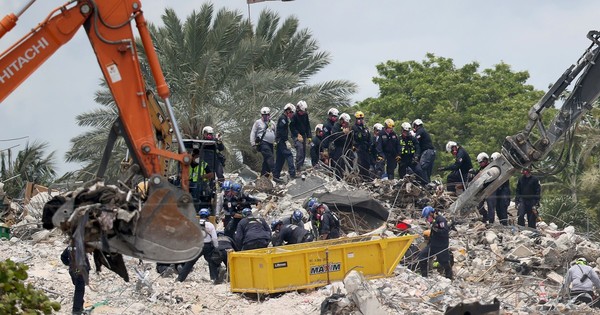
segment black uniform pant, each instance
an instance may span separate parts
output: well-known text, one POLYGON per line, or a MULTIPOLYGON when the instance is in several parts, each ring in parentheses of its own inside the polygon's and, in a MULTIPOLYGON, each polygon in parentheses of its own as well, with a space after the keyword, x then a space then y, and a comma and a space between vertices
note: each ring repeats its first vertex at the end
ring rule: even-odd
POLYGON ((214 247, 212 243, 204 243, 203 248, 201 252, 197 257, 192 260, 185 263, 180 271, 177 280, 182 283, 187 277, 193 268, 193 267, 200 257, 204 256, 204 257, 207 262, 209 266, 209 272, 211 280, 216 280, 218 276, 218 265, 214 263, 211 257, 214 247))
POLYGON ((499 221, 502 225, 508 225, 508 207, 510 203, 510 199, 500 196, 498 196, 496 202, 496 211, 499 221))
POLYGON ((444 269, 446 278, 451 279, 453 278, 453 274, 452 267, 450 263, 450 259, 449 248, 445 248, 433 247, 428 244, 419 254, 419 266, 421 273, 423 277, 428 277, 429 259, 434 256, 437 256, 437 260, 444 269))
POLYGON ((273 173, 274 178, 279 178, 284 165, 287 162, 289 174, 293 179, 296 175, 295 167, 292 152, 288 149, 285 140, 277 144, 276 153, 275 167, 273 173))
POLYGON ((393 179, 395 178, 395 170, 397 166, 397 161, 395 160, 396 156, 394 155, 387 155, 387 153, 385 157, 386 159, 386 171, 388 179, 392 180, 393 179))
POLYGON ((533 204, 530 204, 526 202, 521 202, 518 206, 518 225, 523 226, 525 226, 525 216, 527 216, 527 221, 528 225, 526 226, 536 229, 537 217, 533 210, 533 204))
POLYGON ((240 250, 251 250, 255 249, 264 248, 268 247, 269 241, 270 240, 260 239, 255 239, 257 240, 252 240, 247 242, 242 245, 242 249, 240 250))
POLYGON ((69 271, 74 288, 73 300, 72 313, 75 314, 81 314, 84 310, 83 306, 84 302, 85 286, 85 281, 84 276, 80 273, 73 272, 69 271))
POLYGON ((421 177, 425 184, 429 183, 433 170, 434 163, 436 155, 436 151, 432 149, 429 149, 422 152, 419 161, 419 167, 421 170, 421 177))
POLYGON ((370 180, 371 178, 370 168, 371 166, 371 158, 370 154, 367 149, 360 149, 356 151, 358 160, 359 172, 360 175, 363 180, 370 180))
POLYGON ((273 144, 269 143, 265 141, 262 141, 259 147, 259 150, 263 158, 263 161, 261 171, 261 176, 263 176, 269 173, 272 173, 275 165, 273 153, 273 144))
POLYGON ((304 165, 306 156, 306 138, 304 138, 303 141, 299 141, 296 139, 294 140, 294 144, 296 151, 295 164, 295 168, 297 172, 301 171, 304 165))

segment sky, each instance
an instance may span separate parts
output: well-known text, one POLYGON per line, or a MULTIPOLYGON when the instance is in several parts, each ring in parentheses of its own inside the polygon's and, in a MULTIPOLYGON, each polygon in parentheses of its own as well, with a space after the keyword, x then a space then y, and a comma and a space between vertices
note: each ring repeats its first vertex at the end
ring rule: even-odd
MULTIPOLYGON (((526 1, 506 0, 501 2, 468 0, 443 1, 357 0, 297 0, 289 2, 271 1, 247 5, 245 0, 142 0, 142 7, 147 21, 161 25, 160 17, 167 6, 174 9, 182 21, 205 3, 212 3, 217 10, 223 7, 238 11, 255 22, 262 10, 268 9, 278 13, 282 19, 294 15, 300 20, 300 29, 308 28, 322 50, 330 53, 331 63, 313 78, 313 82, 344 79, 355 82, 360 89, 352 98, 356 101, 378 96, 378 88, 371 80, 377 76, 376 65, 390 60, 405 61, 411 60, 422 61, 427 53, 453 59, 457 67, 472 62, 479 62, 481 71, 501 62, 509 63, 514 71, 529 71, 530 77, 528 83, 541 90, 547 90, 571 64, 575 63, 591 42, 586 38, 587 31, 600 29, 600 1, 526 1)), ((56 151, 59 174, 78 169, 78 164, 64 163, 64 156, 70 145, 71 139, 87 130, 76 125, 75 116, 99 107, 93 99, 102 75, 83 29, 0 104, 0 151, 15 146, 14 150, 22 150, 27 142, 44 141, 49 143, 51 151, 56 151), (28 137, 23 140, 6 141, 6 139, 28 137)), ((40 0, 33 4, 21 17, 13 30, 0 39, 0 51, 4 51, 46 17, 52 9, 63 4, 67 0, 40 0)), ((0 17, 19 10, 28 0, 4 1, 0 9, 0 17)), ((522 104, 529 107, 534 104, 522 104)))

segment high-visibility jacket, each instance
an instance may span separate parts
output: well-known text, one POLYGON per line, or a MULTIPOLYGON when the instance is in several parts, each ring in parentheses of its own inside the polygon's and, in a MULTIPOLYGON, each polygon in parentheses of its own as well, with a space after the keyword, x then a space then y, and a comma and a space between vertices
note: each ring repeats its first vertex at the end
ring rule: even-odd
POLYGON ((190 167, 189 172, 189 178, 190 182, 198 182, 198 178, 201 177, 206 174, 207 163, 203 161, 200 161, 200 164, 199 164, 194 167, 190 167))

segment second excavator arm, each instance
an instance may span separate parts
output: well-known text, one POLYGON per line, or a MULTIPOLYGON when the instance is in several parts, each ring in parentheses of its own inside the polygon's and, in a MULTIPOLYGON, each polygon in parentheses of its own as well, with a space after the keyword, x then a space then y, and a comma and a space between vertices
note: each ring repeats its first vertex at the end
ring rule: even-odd
POLYGON ((472 210, 484 199, 493 193, 519 169, 530 167, 532 163, 543 160, 552 150, 559 140, 575 127, 584 114, 590 110, 600 95, 600 31, 590 31, 587 36, 593 42, 583 54, 576 64, 570 66, 542 98, 530 110, 528 114, 528 122, 524 130, 515 135, 506 137, 502 149, 502 156, 492 162, 475 177, 468 187, 449 208, 449 213, 464 213, 472 210), (554 107, 555 103, 563 93, 574 82, 572 91, 562 104, 561 108, 547 127, 543 124, 542 115, 547 109, 554 107), (531 134, 534 129, 538 131, 535 137, 531 134))

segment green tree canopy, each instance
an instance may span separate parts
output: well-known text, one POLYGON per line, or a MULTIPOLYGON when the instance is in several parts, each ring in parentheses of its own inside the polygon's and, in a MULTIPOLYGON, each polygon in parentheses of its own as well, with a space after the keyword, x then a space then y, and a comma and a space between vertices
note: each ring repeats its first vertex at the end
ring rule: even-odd
MULTIPOLYGON (((500 149, 505 137, 514 134, 525 126, 528 110, 544 94, 525 83, 530 76, 526 71, 514 72, 509 65, 501 62, 492 68, 479 71, 479 64, 475 61, 458 68, 451 59, 428 54, 423 61, 390 61, 377 65, 378 76, 372 80, 380 87, 380 96, 376 98, 369 98, 360 103, 359 107, 370 113, 374 113, 373 119, 381 121, 387 118, 392 118, 399 124, 403 121, 411 122, 418 118, 423 120, 438 150, 444 151, 446 141, 453 140, 464 146, 473 158, 482 150, 489 154, 500 149)), ((450 156, 441 155, 445 164, 451 160, 450 156)))
MULTIPOLYGON (((171 8, 166 10, 162 17, 163 26, 150 25, 150 32, 157 50, 160 62, 172 92, 171 98, 178 123, 184 137, 193 138, 199 137, 203 126, 211 125, 224 135, 224 142, 228 148, 242 153, 245 163, 252 165, 260 158, 252 150, 249 144, 249 135, 253 122, 260 117, 259 110, 263 106, 271 107, 274 119, 286 103, 296 103, 300 100, 307 101, 312 118, 322 114, 329 106, 350 106, 350 95, 357 89, 355 84, 344 80, 330 81, 310 84, 309 80, 331 62, 329 54, 319 50, 319 46, 308 30, 299 28, 299 20, 292 16, 282 21, 278 15, 265 9, 254 26, 237 11, 222 9, 215 13, 212 4, 203 4, 199 11, 194 11, 182 22, 171 8)), ((104 88, 97 93, 96 101, 106 107, 78 116, 79 124, 93 127, 91 131, 72 140, 73 146, 67 154, 67 160, 81 162, 91 168, 97 167, 101 152, 96 148, 103 147, 111 122, 116 118, 117 111, 109 91, 104 88)), ((119 171, 115 167, 125 154, 124 143, 119 142, 107 174, 111 177, 119 171)), ((149 73, 144 57, 141 56, 144 73, 149 73)))

